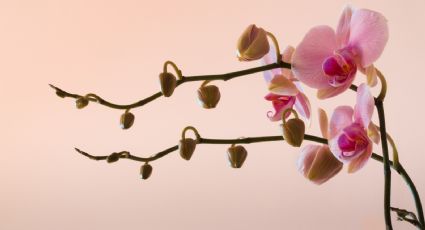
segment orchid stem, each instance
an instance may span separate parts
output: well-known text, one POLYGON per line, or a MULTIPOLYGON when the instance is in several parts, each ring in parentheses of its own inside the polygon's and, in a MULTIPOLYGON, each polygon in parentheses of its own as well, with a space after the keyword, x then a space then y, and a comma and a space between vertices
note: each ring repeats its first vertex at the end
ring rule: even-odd
MULTIPOLYGON (((221 80, 225 81, 242 76, 248 75, 268 70, 279 68, 291 68, 291 64, 282 61, 278 61, 278 62, 248 69, 222 74, 209 75, 187 76, 181 76, 181 79, 177 80, 177 86, 187 82, 198 81, 202 81, 221 80)), ((89 94, 94 98, 89 98, 90 101, 99 103, 99 104, 115 109, 125 110, 140 107, 153 101, 164 95, 160 92, 158 92, 146 98, 134 103, 125 105, 116 104, 108 101, 95 94, 89 94)), ((60 97, 64 98, 68 97, 77 99, 83 96, 76 94, 67 92, 51 84, 50 85, 55 91, 56 89, 56 94, 60 97)))
POLYGON ((390 168, 389 159, 386 127, 385 122, 385 117, 383 101, 379 99, 375 102, 378 113, 380 126, 381 140, 383 154, 384 172, 385 183, 384 186, 384 213, 387 230, 393 230, 391 220, 391 208, 390 204, 391 200, 391 172, 390 168))

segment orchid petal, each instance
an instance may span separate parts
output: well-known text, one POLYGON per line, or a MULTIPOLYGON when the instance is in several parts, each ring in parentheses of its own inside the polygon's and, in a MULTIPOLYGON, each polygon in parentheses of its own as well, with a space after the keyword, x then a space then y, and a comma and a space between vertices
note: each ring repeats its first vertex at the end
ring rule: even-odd
MULTIPOLYGON (((295 53, 295 48, 292 46, 287 46, 284 50, 282 54, 282 61, 287 63, 291 63, 292 58, 294 51, 295 53)), ((294 75, 292 69, 284 68, 281 69, 283 75, 287 78, 293 81, 297 80, 294 75)))
POLYGON ((329 138, 333 138, 345 128, 351 124, 352 124, 353 110, 350 106, 338 106, 334 111, 332 116, 330 120, 329 133, 329 138))
POLYGON ((293 82, 282 75, 275 75, 273 79, 270 82, 269 87, 269 91, 275 94, 289 96, 294 96, 298 94, 298 89, 294 83, 293 82))
POLYGON ((355 75, 353 74, 348 78, 344 84, 337 87, 329 86, 328 87, 323 89, 319 89, 317 92, 317 95, 318 99, 325 99, 330 98, 336 96, 340 94, 346 90, 350 87, 355 78, 355 75))
POLYGON ((370 158, 372 154, 372 144, 370 140, 369 141, 367 148, 364 151, 364 152, 359 155, 360 156, 356 158, 352 160, 351 160, 348 166, 348 172, 351 173, 357 172, 360 169, 365 165, 370 158))
POLYGON ((362 124, 364 128, 370 127, 369 126, 374 109, 374 100, 369 90, 369 87, 364 83, 363 83, 358 87, 357 92, 357 99, 356 105, 354 109, 354 119, 356 123, 362 124))
MULTIPOLYGON (((269 52, 261 59, 263 65, 266 65, 276 63, 276 50, 273 43, 271 43, 269 44, 270 48, 269 52)), ((263 73, 265 81, 269 84, 275 75, 281 75, 282 73, 282 69, 278 68, 270 70, 268 70, 264 71, 263 73)))
POLYGON ((302 148, 301 149, 300 155, 297 161, 297 165, 298 171, 304 175, 305 176, 307 176, 315 157, 316 153, 322 147, 319 145, 314 145, 311 144, 307 145, 302 148))
POLYGON ((327 181, 341 171, 343 164, 338 160, 334 156, 331 152, 328 146, 322 146, 317 152, 311 167, 307 175, 308 179, 319 185, 327 181))
POLYGON ((376 68, 372 65, 369 66, 365 68, 365 72, 367 79, 367 84, 372 87, 376 86, 378 81, 377 78, 377 73, 376 68))
POLYGON ((328 118, 326 113, 323 109, 319 108, 318 110, 319 118, 320 129, 323 137, 327 139, 329 136, 329 125, 328 118))
MULTIPOLYGON (((295 97, 291 96, 284 96, 271 93, 270 93, 265 96, 265 99, 272 102, 275 112, 269 111, 267 115, 271 121, 277 121, 281 120, 283 112, 287 109, 293 107, 295 101, 295 97)), ((289 116, 290 114, 291 113, 286 114, 289 116)))
POLYGON ((342 14, 340 17, 336 31, 336 36, 338 47, 341 48, 345 46, 348 42, 348 41, 350 34, 350 23, 353 10, 352 7, 348 5, 344 9, 342 14))
POLYGON ((374 124, 372 123, 374 122, 370 122, 368 129, 368 135, 369 137, 375 144, 379 144, 380 142, 380 133, 378 127, 374 124))
POLYGON ((299 92, 296 96, 295 104, 294 105, 297 110, 300 114, 302 116, 308 119, 310 118, 311 114, 311 106, 309 100, 305 94, 301 92, 299 92))
POLYGON ((352 46, 358 54, 362 68, 370 65, 378 59, 382 52, 388 40, 389 34, 387 22, 386 18, 381 14, 377 12, 365 9, 360 9, 353 12, 351 19, 350 30, 349 46, 352 46))
POLYGON ((336 38, 334 30, 328 26, 318 26, 311 29, 305 36, 301 43, 297 47, 292 59, 292 67, 294 75, 301 81, 310 87, 319 89, 328 87, 329 85, 328 79, 324 72, 323 73, 322 65, 325 59, 333 55, 334 50, 337 48, 336 38))

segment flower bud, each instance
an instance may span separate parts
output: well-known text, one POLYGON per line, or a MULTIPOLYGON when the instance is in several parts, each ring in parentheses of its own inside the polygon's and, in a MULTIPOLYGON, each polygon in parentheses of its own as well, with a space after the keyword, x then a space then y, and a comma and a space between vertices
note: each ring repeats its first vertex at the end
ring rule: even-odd
POLYGON ((247 157, 247 152, 245 148, 243 146, 239 145, 235 146, 233 145, 228 149, 227 154, 228 152, 228 159, 230 163, 231 167, 236 168, 241 168, 243 164, 247 157))
POLYGON ((147 179, 149 178, 151 174, 153 169, 152 166, 147 163, 145 163, 145 164, 141 166, 140 173, 142 177, 142 179, 146 180, 147 179))
POLYGON ((127 111, 125 113, 121 115, 120 120, 120 125, 122 129, 128 129, 133 125, 135 118, 134 114, 131 113, 127 111))
POLYGON ((76 102, 76 107, 79 109, 81 109, 87 106, 89 102, 89 100, 85 97, 81 97, 77 99, 76 102))
POLYGON ((323 146, 315 145, 308 145, 301 149, 301 154, 298 160, 298 168, 299 172, 303 174, 306 178, 315 183, 319 185, 325 182, 337 174, 343 167, 343 163, 336 159, 330 150, 328 146, 322 145, 323 146))
POLYGON ((176 89, 177 82, 176 78, 172 73, 164 72, 159 75, 159 79, 161 88, 161 92, 163 93, 164 97, 169 97, 173 94, 175 87, 176 89))
POLYGON ((269 43, 267 37, 267 33, 264 29, 256 27, 253 23, 252 25, 248 26, 239 38, 237 46, 238 52, 238 57, 240 61, 247 61, 258 60, 264 56, 268 53, 270 48, 269 43))
POLYGON ((107 157, 106 161, 109 163, 117 162, 119 160, 120 156, 120 154, 115 152, 116 153, 113 153, 107 157))
POLYGON ((191 138, 186 138, 179 141, 179 149, 180 155, 183 159, 188 160, 190 160, 193 154, 196 147, 197 141, 191 138))
POLYGON ((218 103, 220 99, 220 92, 218 87, 214 85, 209 85, 205 86, 201 86, 198 90, 197 92, 198 94, 198 100, 202 107, 208 109, 215 108, 218 103))
POLYGON ((303 121, 301 119, 297 118, 292 118, 282 124, 281 123, 283 134, 283 136, 287 143, 295 147, 299 147, 302 143, 304 138, 305 130, 305 125, 303 121))

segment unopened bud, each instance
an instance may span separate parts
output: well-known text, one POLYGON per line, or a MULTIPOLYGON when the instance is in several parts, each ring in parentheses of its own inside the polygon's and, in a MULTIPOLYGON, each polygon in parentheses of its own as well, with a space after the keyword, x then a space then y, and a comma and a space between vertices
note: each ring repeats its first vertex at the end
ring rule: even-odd
POLYGON ((177 82, 176 78, 173 74, 166 72, 164 72, 159 75, 159 79, 161 88, 161 92, 163 93, 164 97, 169 97, 173 94, 175 87, 176 89, 177 82))
POLYGON ((295 147, 300 147, 304 139, 305 129, 305 125, 303 121, 301 119, 297 118, 292 118, 282 124, 281 123, 283 134, 283 136, 287 143, 295 147))
POLYGON ((236 168, 241 168, 243 164, 247 157, 247 152, 245 148, 243 146, 239 145, 236 146, 232 145, 233 146, 229 147, 227 152, 228 154, 228 159, 231 166, 231 167, 236 168))
POLYGON ((152 166, 147 163, 146 163, 141 166, 140 172, 142 179, 144 179, 145 180, 149 178, 151 174, 153 169, 152 166))
POLYGON ((301 149, 301 154, 298 160, 298 171, 304 175, 308 179, 316 184, 320 185, 328 180, 337 174, 343 167, 343 163, 336 159, 330 150, 328 146, 324 145, 321 146, 317 145, 307 145, 301 149))
POLYGON ((127 111, 125 113, 121 115, 120 120, 120 125, 122 129, 128 129, 133 125, 135 118, 134 114, 131 113, 127 111))
POLYGON ((240 61, 247 61, 258 60, 264 56, 268 53, 270 48, 269 43, 267 37, 267 33, 264 29, 256 27, 253 23, 252 25, 248 26, 240 37, 238 41, 237 47, 238 51, 238 57, 240 61))
POLYGON ((197 92, 198 94, 198 99, 202 107, 208 109, 215 108, 218 103, 220 99, 220 92, 218 87, 214 85, 209 85, 205 86, 201 86, 198 90, 197 92))
POLYGON ((113 153, 107 157, 106 161, 109 163, 117 162, 119 160, 120 156, 120 154, 118 153, 113 153))
POLYGON ((179 141, 179 149, 180 155, 183 159, 188 160, 190 160, 194 152, 196 147, 197 141, 191 138, 186 138, 179 141))
POLYGON ((76 107, 79 109, 81 109, 85 107, 89 104, 89 100, 85 97, 81 97, 77 99, 76 102, 76 107))

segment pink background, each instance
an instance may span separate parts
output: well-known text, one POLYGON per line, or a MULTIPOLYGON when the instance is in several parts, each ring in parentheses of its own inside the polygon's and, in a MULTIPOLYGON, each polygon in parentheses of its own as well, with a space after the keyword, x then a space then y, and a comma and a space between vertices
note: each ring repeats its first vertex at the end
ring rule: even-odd
MULTIPOLYGON (((126 150, 141 156, 148 156, 176 144, 185 125, 195 125, 203 136, 213 138, 235 138, 243 136, 280 135, 278 123, 269 122, 265 114, 272 106, 262 98, 267 92, 260 73, 227 82, 217 82, 223 96, 216 110, 204 110, 198 106, 195 97, 200 82, 186 84, 178 88, 172 98, 163 98, 133 112, 136 116, 135 127, 125 132, 118 125, 120 111, 93 104, 82 110, 76 110, 72 99, 59 99, 47 85, 51 83, 70 91, 83 94, 93 92, 117 103, 130 103, 159 91, 157 76, 166 60, 174 60, 186 75, 221 73, 257 66, 258 62, 240 64, 235 57, 235 44, 238 37, 248 24, 255 23, 276 35, 282 47, 288 44, 297 45, 309 28, 319 24, 335 25, 346 1, 172 1, 47 1, 1 0, 0 5, 0 87, 2 110, 0 181, 1 185, 0 208, 0 229, 10 230, 21 229, 153 229, 370 229, 383 229, 383 165, 371 160, 364 169, 353 175, 348 175, 345 170, 326 184, 317 186, 304 179, 296 170, 295 163, 299 150, 280 142, 246 145, 249 155, 243 168, 237 171, 227 166, 225 145, 203 145, 198 147, 191 161, 185 162, 175 153, 152 163, 154 170, 150 180, 141 181, 138 174, 140 163, 123 160, 114 164, 89 160, 76 153, 72 147, 79 147, 94 154, 104 155, 115 151, 126 150)), ((425 200, 424 135, 423 110, 424 84, 423 71, 425 58, 424 1, 353 1, 351 5, 378 10, 389 19, 390 39, 383 55, 376 64, 387 77, 389 88, 386 109, 388 129, 398 144, 401 159, 425 200)), ((393 172, 392 205, 415 210, 411 196, 402 179, 393 172)), ((315 112, 319 104, 330 113, 335 106, 342 104, 354 105, 354 93, 349 91, 337 98, 321 102, 314 98, 314 91, 307 89, 315 112)), ((316 113, 308 133, 319 134, 316 113)), ((394 226, 398 229, 415 229, 407 224, 398 222, 393 216, 394 226)))

